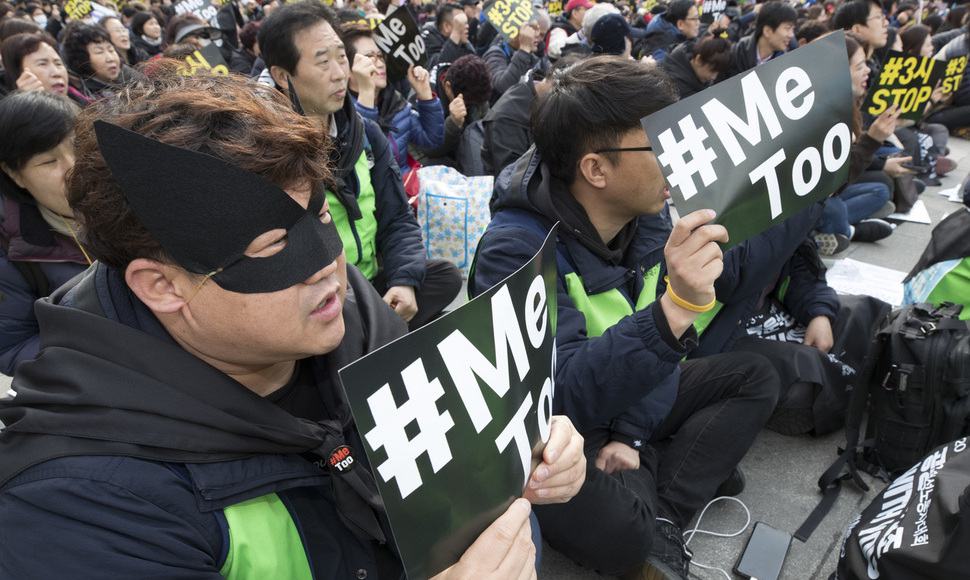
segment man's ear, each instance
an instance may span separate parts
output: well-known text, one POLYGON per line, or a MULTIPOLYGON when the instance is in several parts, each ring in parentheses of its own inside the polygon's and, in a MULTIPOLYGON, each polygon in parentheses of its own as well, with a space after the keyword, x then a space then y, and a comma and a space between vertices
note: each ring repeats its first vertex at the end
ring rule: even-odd
POLYGON ((125 270, 125 281, 134 294, 154 313, 169 314, 177 312, 188 301, 183 288, 189 285, 188 276, 177 268, 154 260, 139 258, 129 263, 125 270))
POLYGON ((270 66, 270 74, 277 86, 283 90, 287 90, 289 77, 291 76, 289 72, 277 65, 270 66))
POLYGON ((604 189, 607 187, 608 179, 612 166, 602 154, 592 153, 588 153, 581 158, 578 165, 577 179, 583 179, 593 187, 597 189, 604 189))

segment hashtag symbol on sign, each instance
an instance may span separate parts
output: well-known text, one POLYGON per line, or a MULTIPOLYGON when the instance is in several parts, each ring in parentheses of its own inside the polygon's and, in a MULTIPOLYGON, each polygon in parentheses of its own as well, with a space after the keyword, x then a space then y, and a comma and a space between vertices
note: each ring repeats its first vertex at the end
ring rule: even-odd
POLYGON ((960 72, 960 59, 951 59, 947 64, 945 75, 948 76, 952 76, 960 72))
POLYGON ((416 459, 423 454, 427 453, 435 474, 453 458, 445 435, 455 424, 448 410, 439 414, 436 402, 445 393, 438 379, 429 382, 420 359, 402 372, 409 399, 399 407, 395 403, 390 387, 386 384, 367 399, 376 425, 364 436, 373 449, 385 448, 388 458, 376 469, 385 482, 396 481, 403 499, 423 485, 416 459), (410 438, 405 429, 413 421, 417 421, 418 431, 414 438, 410 438))
POLYGON ((879 85, 892 85, 898 77, 903 65, 903 58, 893 57, 886 62, 880 75, 879 85))
POLYGON ((717 179, 712 162, 717 158, 716 152, 704 145, 708 135, 704 128, 697 128, 691 115, 687 115, 677 123, 684 138, 678 141, 673 134, 673 129, 668 129, 659 135, 659 141, 663 152, 657 158, 660 164, 671 169, 667 179, 670 186, 679 189, 686 201, 698 193, 693 176, 699 174, 705 187, 710 185, 717 179), (688 153, 691 158, 687 160, 688 153))

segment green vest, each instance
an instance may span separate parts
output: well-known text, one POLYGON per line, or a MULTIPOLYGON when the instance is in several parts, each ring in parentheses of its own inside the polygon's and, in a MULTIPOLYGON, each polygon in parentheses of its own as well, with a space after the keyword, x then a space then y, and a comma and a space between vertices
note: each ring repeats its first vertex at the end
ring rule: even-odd
POLYGON ((355 165, 355 173, 359 182, 359 193, 357 200, 361 214, 361 218, 351 222, 346 209, 333 192, 327 191, 330 212, 342 241, 347 262, 354 265, 370 280, 376 276, 378 269, 376 238, 378 226, 376 215, 376 198, 368 164, 367 152, 363 150, 355 165))
MULTIPOLYGON (((579 311, 585 316, 587 337, 599 337, 608 329, 625 317, 646 308, 656 300, 658 286, 660 279, 660 264, 655 264, 644 276, 644 283, 634 308, 623 294, 615 288, 597 294, 588 294, 580 276, 574 272, 567 273, 565 277, 566 291, 579 311)), ((701 314, 694 322, 695 329, 700 336, 723 306, 719 301, 712 310, 701 314)))
POLYGON ((289 511, 277 494, 272 493, 227 507, 223 510, 229 527, 229 547, 220 574, 228 580, 262 580, 274 578, 290 580, 312 580, 313 576, 303 542, 289 511))

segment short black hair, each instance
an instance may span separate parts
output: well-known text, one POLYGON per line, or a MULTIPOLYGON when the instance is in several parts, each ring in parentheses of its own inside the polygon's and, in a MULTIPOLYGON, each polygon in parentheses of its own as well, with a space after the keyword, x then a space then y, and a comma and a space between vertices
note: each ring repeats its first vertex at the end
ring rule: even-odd
POLYGON ((475 105, 482 104, 488 101, 492 92, 491 78, 485 61, 476 55, 470 54, 458 58, 448 68, 445 74, 445 80, 450 83, 454 95, 462 94, 464 102, 468 105, 475 105))
POLYGON ((762 4, 755 23, 755 37, 760 38, 763 33, 764 26, 774 30, 785 23, 791 23, 793 26, 797 21, 797 13, 794 8, 779 1, 773 1, 762 4))
POLYGON ((811 20, 803 23, 796 33, 796 38, 799 42, 804 39, 806 43, 810 43, 831 31, 826 23, 811 20))
POLYGON ((130 24, 131 30, 136 36, 140 36, 144 34, 144 26, 150 19, 156 18, 156 23, 158 21, 154 14, 147 12, 139 12, 133 16, 130 24))
POLYGON ((532 112, 531 125, 537 150, 553 176, 571 185, 575 179, 578 163, 582 156, 592 151, 616 145, 625 133, 640 127, 640 119, 677 101, 677 93, 667 77, 659 68, 617 56, 596 56, 580 62, 556 75, 551 89, 540 101, 532 112))
POLYGON ((729 40, 722 38, 713 36, 709 36, 698 42, 694 45, 693 55, 699 57, 702 62, 709 66, 715 71, 719 73, 726 73, 730 66, 731 58, 731 44, 729 40))
POLYGON ((881 8, 881 4, 874 0, 851 0, 838 7, 832 18, 832 23, 833 29, 849 30, 855 25, 868 26, 869 13, 872 5, 877 5, 881 8))
POLYGON ((368 25, 352 24, 345 24, 340 32, 341 39, 344 44, 348 60, 352 68, 357 50, 354 45, 356 41, 361 38, 374 38, 373 32, 368 25))
POLYGON ((12 91, 16 89, 16 81, 23 72, 22 63, 24 58, 40 49, 42 44, 48 44, 56 53, 58 48, 55 40, 48 33, 23 33, 12 36, 0 43, 0 57, 6 68, 4 77, 7 88, 12 91))
MULTIPOLYGON (((0 134, 5 136, 0 142, 0 163, 15 171, 22 169, 33 156, 51 150, 67 138, 73 130, 78 108, 68 99, 44 91, 14 92, 0 101, 0 134)), ((0 170, 0 189, 11 193, 18 192, 23 195, 31 195, 17 186, 4 172, 0 170)))
POLYGON ((462 7, 460 5, 453 3, 446 3, 437 10, 435 18, 435 26, 440 31, 446 22, 452 21, 455 11, 462 11, 462 7))
POLYGON ((93 75, 93 70, 90 65, 90 59, 88 48, 90 44, 106 43, 111 44, 110 36, 102 27, 83 23, 76 21, 66 27, 62 42, 62 55, 68 70, 76 74, 86 77, 93 75))
POLYGON ((668 6, 662 17, 670 23, 675 24, 681 20, 685 20, 688 16, 690 8, 695 5, 694 0, 673 0, 668 6))
POLYGON ((277 66, 292 74, 297 66, 301 56, 295 45, 295 38, 297 34, 322 22, 328 22, 337 34, 341 29, 334 10, 315 0, 306 0, 293 4, 287 4, 273 11, 260 27, 258 38, 262 58, 267 69, 277 66))

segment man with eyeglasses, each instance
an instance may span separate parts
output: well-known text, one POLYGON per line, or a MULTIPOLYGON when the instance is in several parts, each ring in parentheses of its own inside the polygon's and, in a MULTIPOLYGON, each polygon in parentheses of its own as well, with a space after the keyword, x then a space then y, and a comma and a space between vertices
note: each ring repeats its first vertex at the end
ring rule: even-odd
POLYGON ((469 290, 478 294, 508 276, 533 255, 554 223, 558 222, 557 358, 555 412, 569 416, 586 440, 587 480, 577 496, 567 504, 535 508, 545 540, 573 560, 603 573, 638 578, 686 579, 690 557, 681 533, 699 509, 715 495, 738 494, 744 481, 736 467, 777 402, 778 376, 764 357, 737 353, 681 362, 697 344, 698 335, 717 311, 717 296, 730 296, 738 281, 742 253, 733 250, 723 257, 717 242, 728 241, 724 226, 711 224, 714 212, 703 210, 688 214, 672 226, 664 179, 639 119, 677 101, 676 93, 659 68, 615 56, 584 60, 553 77, 553 84, 531 117, 535 146, 499 175, 492 201, 493 219, 480 242, 469 290))
POLYGON ((870 57, 875 50, 885 47, 888 37, 888 21, 883 10, 882 6, 878 0, 853 0, 840 6, 836 11, 832 20, 832 27, 836 30, 841 29, 854 32, 868 47, 870 57))
POLYGON ((648 56, 653 58, 657 63, 661 63, 676 46, 686 41, 694 39, 699 35, 700 27, 700 17, 696 3, 692 0, 673 0, 662 14, 651 21, 647 28, 646 35, 638 47, 634 51, 634 55, 639 57, 648 56))
POLYGON ((399 168, 387 139, 378 125, 361 118, 355 109, 348 91, 350 68, 346 49, 337 31, 338 25, 334 12, 322 4, 312 0, 283 6, 262 22, 258 37, 262 57, 275 85, 309 116, 315 117, 329 134, 334 145, 330 160, 335 166, 336 187, 326 195, 349 262, 353 264, 372 282, 387 304, 414 329, 437 316, 461 290, 461 275, 453 264, 440 260, 426 261, 420 228, 407 202, 399 168))

